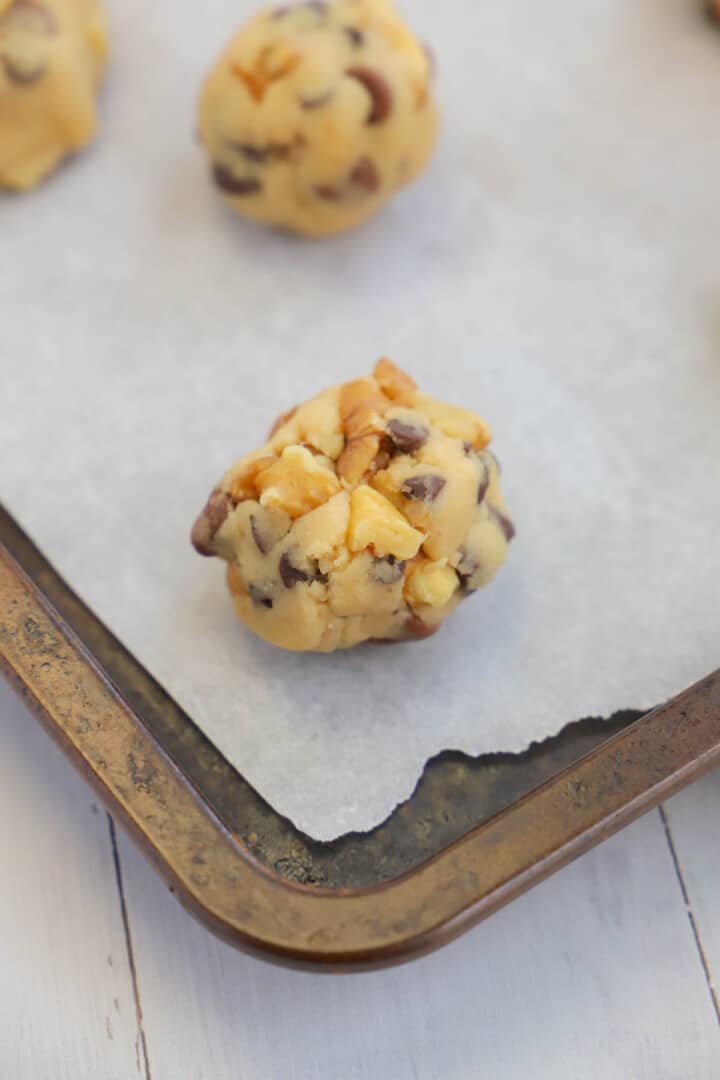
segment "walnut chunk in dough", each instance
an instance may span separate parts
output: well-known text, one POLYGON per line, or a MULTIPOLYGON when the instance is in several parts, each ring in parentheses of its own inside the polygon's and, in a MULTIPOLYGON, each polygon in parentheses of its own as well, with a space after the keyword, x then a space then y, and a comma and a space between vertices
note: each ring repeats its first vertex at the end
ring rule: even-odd
POLYGON ((209 155, 214 182, 237 211, 257 220, 313 236, 331 235, 357 225, 421 172, 430 155, 436 137, 437 113, 432 94, 432 66, 427 52, 400 20, 390 0, 309 0, 303 3, 260 10, 230 41, 204 83, 199 105, 199 135, 209 155))
POLYGON ((21 191, 33 188, 67 156, 90 141, 96 129, 95 95, 106 62, 107 40, 104 16, 96 0, 1 0, 0 5, 0 187, 21 191))
POLYGON ((229 564, 227 580, 238 615, 259 637, 290 650, 334 651, 371 639, 396 641, 421 639, 432 633, 463 598, 490 582, 503 562, 515 529, 502 501, 498 461, 486 447, 492 436, 482 420, 464 408, 442 404, 420 392, 412 379, 387 360, 380 361, 371 376, 329 389, 281 416, 272 427, 268 442, 234 464, 211 494, 192 531, 192 541, 199 554, 217 556, 229 564), (362 454, 353 449, 362 441, 362 454))

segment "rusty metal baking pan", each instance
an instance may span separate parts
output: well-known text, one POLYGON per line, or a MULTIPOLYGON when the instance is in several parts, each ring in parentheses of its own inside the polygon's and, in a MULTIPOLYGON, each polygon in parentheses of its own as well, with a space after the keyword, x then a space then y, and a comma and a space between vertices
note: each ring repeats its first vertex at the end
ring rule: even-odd
POLYGON ((607 720, 586 718, 523 753, 471 757, 453 751, 430 760, 413 796, 372 832, 349 834, 329 844, 313 841, 275 811, 220 754, 188 717, 59 577, 7 512, 0 507, 0 667, 95 788, 111 813, 127 826, 189 909, 230 942, 282 961, 327 968, 373 966, 407 959, 448 941, 720 762, 720 670, 648 714, 626 711, 607 720))

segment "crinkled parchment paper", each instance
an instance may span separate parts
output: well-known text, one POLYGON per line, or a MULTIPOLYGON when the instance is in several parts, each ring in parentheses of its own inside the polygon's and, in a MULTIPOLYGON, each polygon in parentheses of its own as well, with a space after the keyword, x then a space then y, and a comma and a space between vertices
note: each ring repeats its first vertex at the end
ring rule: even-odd
POLYGON ((98 144, 32 195, 0 198, 0 493, 62 573, 273 805, 318 838, 372 826, 409 795, 428 756, 450 746, 471 752, 519 750, 582 716, 653 705, 717 666, 720 655, 720 41, 691 2, 663 0, 508 0, 501 2, 405 0, 404 12, 437 51, 444 130, 435 160, 422 180, 357 233, 313 244, 237 220, 213 192, 193 133, 195 93, 205 70, 249 3, 110 2, 114 47, 98 144), (287 655, 255 639, 233 617, 220 563, 198 559, 187 542, 192 519, 225 466, 260 440, 275 414, 327 385, 367 371, 383 352, 411 371, 429 393, 475 407, 491 423, 519 536, 496 583, 464 604, 440 634, 424 643, 322 656, 287 655))

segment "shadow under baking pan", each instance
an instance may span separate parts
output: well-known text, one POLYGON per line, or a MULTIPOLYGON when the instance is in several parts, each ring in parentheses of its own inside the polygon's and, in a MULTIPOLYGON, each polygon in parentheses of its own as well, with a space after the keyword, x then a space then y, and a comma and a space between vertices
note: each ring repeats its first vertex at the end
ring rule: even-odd
POLYGON ((313 840, 276 811, 219 752, 198 727, 70 589, 13 520, 0 507, 0 541, 84 644, 163 750, 185 774, 228 831, 240 840, 258 861, 279 876, 297 883, 330 889, 369 888, 408 872, 534 789, 639 718, 641 712, 627 709, 608 719, 586 718, 566 726, 560 733, 518 754, 502 753, 475 757, 456 751, 444 751, 429 760, 412 796, 395 809, 386 821, 366 833, 350 832, 329 843, 313 840))

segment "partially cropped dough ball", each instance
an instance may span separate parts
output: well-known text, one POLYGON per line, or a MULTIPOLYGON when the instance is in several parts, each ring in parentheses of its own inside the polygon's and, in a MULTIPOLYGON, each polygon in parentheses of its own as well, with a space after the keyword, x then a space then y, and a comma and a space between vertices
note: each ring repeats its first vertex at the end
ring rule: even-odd
POLYGON ((386 360, 381 360, 372 375, 323 392, 277 420, 266 445, 236 462, 213 492, 193 528, 192 543, 202 555, 217 555, 228 563, 228 583, 239 617, 264 640, 291 650, 333 651, 367 640, 411 640, 429 636, 465 596, 489 583, 504 560, 515 530, 502 502, 498 461, 487 448, 491 435, 481 418, 460 407, 443 404, 420 392, 412 379, 386 360))
POLYGON ((95 0, 0 0, 0 187, 21 190, 32 188, 57 166, 62 159, 88 142, 94 134, 96 125, 95 94, 106 61, 107 43, 104 18, 95 0))
POLYGON ((399 188, 413 180, 426 163, 434 142, 438 120, 431 89, 431 63, 427 53, 396 15, 391 0, 312 0, 303 4, 262 10, 231 40, 205 83, 199 107, 199 132, 210 156, 214 180, 236 209, 247 216, 309 235, 327 235, 343 231, 368 217, 399 188))

